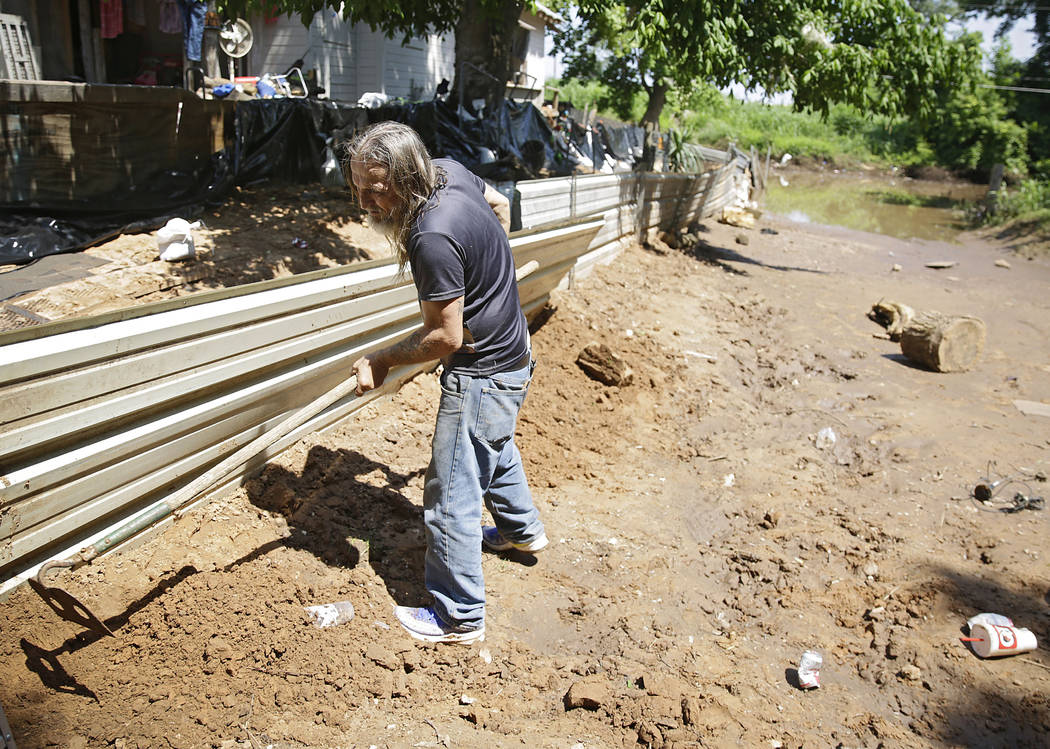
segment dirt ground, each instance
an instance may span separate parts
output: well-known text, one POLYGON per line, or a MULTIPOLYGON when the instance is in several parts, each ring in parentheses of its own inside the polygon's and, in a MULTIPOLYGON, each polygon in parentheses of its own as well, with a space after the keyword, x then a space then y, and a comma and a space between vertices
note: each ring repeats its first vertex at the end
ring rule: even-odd
MULTIPOLYGON (((0 701, 20 747, 722 747, 1042 747, 1050 745, 1050 580, 1047 509, 1005 512, 1015 494, 1045 497, 1050 466, 1050 418, 1021 413, 1014 400, 1050 402, 1050 262, 1019 258, 1000 243, 970 235, 960 244, 911 242, 765 217, 750 231, 706 220, 691 247, 635 246, 557 296, 533 335, 539 367, 519 423, 519 444, 552 545, 539 556, 486 554, 487 639, 476 646, 429 646, 408 638, 393 619, 392 606, 424 604, 421 489, 439 390, 434 374, 424 375, 339 427, 301 443, 234 494, 195 511, 156 537, 62 577, 62 583, 103 613, 118 636, 102 639, 58 618, 30 590, 18 589, 2 606, 0 701), (938 374, 915 367, 864 313, 883 297, 926 310, 980 316, 989 335, 979 365, 968 373, 938 374), (981 660, 962 642, 967 618, 985 611, 1005 614, 1037 635, 1040 650, 1004 659, 981 660), (634 381, 617 389, 594 382, 574 363, 582 347, 602 341, 630 363, 634 381), (322 630, 311 625, 303 606, 350 600, 357 613, 350 622, 322 630), (802 691, 794 669, 807 648, 823 654, 820 689, 802 691), (988 504, 970 497, 978 481, 1005 479, 988 504), (924 266, 934 259, 958 262, 938 271, 924 266)), ((269 246, 295 272, 300 253, 247 228, 234 236, 242 247, 269 246)), ((306 238, 321 254, 307 263, 342 262, 328 227, 306 238)), ((217 238, 213 258, 234 238, 217 238)))
POLYGON ((158 248, 154 233, 123 234, 73 256, 43 257, 36 267, 0 266, 0 274, 15 273, 9 283, 0 287, 18 292, 0 300, 0 331, 20 328, 77 315, 95 314, 208 290, 272 279, 389 255, 388 242, 362 223, 363 214, 348 202, 346 191, 317 185, 239 188, 222 206, 185 219, 203 224, 193 232, 197 257, 191 262, 165 262, 158 259, 158 248), (84 270, 72 273, 65 268, 73 257, 84 270), (36 289, 32 277, 45 278, 49 282, 36 289), (27 277, 23 289, 18 289, 18 273, 27 277))

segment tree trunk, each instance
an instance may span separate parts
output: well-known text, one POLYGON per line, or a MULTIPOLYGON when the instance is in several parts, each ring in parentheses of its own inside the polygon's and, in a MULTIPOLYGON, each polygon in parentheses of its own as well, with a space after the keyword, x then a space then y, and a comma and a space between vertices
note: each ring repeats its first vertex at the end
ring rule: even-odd
POLYGON ((468 111, 473 111, 472 101, 484 98, 487 112, 493 112, 503 100, 510 75, 509 71, 513 40, 523 6, 522 0, 500 0, 496 9, 482 0, 465 0, 455 33, 455 79, 451 94, 453 99, 468 111))
POLYGON ((959 372, 969 370, 982 353, 986 335, 985 324, 979 318, 965 316, 952 317, 933 312, 919 312, 903 329, 900 340, 902 353, 911 360, 937 372, 959 372))
POLYGON ((669 85, 661 79, 654 84, 649 96, 647 108, 641 120, 641 124, 645 132, 645 138, 643 146, 643 157, 640 165, 641 171, 652 171, 654 168, 659 135, 659 118, 665 105, 669 85))

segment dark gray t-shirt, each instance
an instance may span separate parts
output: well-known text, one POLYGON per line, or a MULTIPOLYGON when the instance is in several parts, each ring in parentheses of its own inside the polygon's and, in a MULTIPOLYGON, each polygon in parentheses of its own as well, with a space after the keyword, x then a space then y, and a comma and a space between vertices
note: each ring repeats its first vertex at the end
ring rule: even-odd
POLYGON ((459 163, 448 159, 435 159, 433 164, 445 172, 445 184, 434 192, 407 241, 409 261, 419 298, 423 301, 442 301, 464 296, 464 324, 473 338, 473 344, 467 343, 446 362, 449 369, 478 375, 488 375, 512 369, 526 353, 528 346, 527 324, 521 309, 515 274, 514 262, 508 239, 497 217, 484 198, 485 183, 459 163))

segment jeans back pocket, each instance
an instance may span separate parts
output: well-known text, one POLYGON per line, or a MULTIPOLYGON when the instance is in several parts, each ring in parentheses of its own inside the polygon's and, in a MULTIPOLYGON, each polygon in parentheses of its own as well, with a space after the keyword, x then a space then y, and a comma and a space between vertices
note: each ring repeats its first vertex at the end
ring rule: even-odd
POLYGON ((497 375, 482 389, 479 403, 476 436, 495 448, 499 448, 514 436, 517 416, 528 392, 529 379, 512 379, 497 375))

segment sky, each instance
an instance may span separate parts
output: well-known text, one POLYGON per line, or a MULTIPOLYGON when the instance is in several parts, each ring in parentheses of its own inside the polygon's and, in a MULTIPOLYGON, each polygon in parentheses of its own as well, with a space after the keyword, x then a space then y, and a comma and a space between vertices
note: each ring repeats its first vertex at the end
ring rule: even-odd
MULTIPOLYGON (((1008 35, 1012 50, 1013 57, 1022 60, 1028 60, 1035 52, 1035 37, 1031 30, 1034 20, 1031 16, 1018 22, 1008 35)), ((994 45, 994 34, 1000 23, 998 19, 983 17, 969 20, 966 24, 966 29, 970 31, 979 31, 983 33, 984 40, 982 48, 987 56, 991 53, 994 45)))

